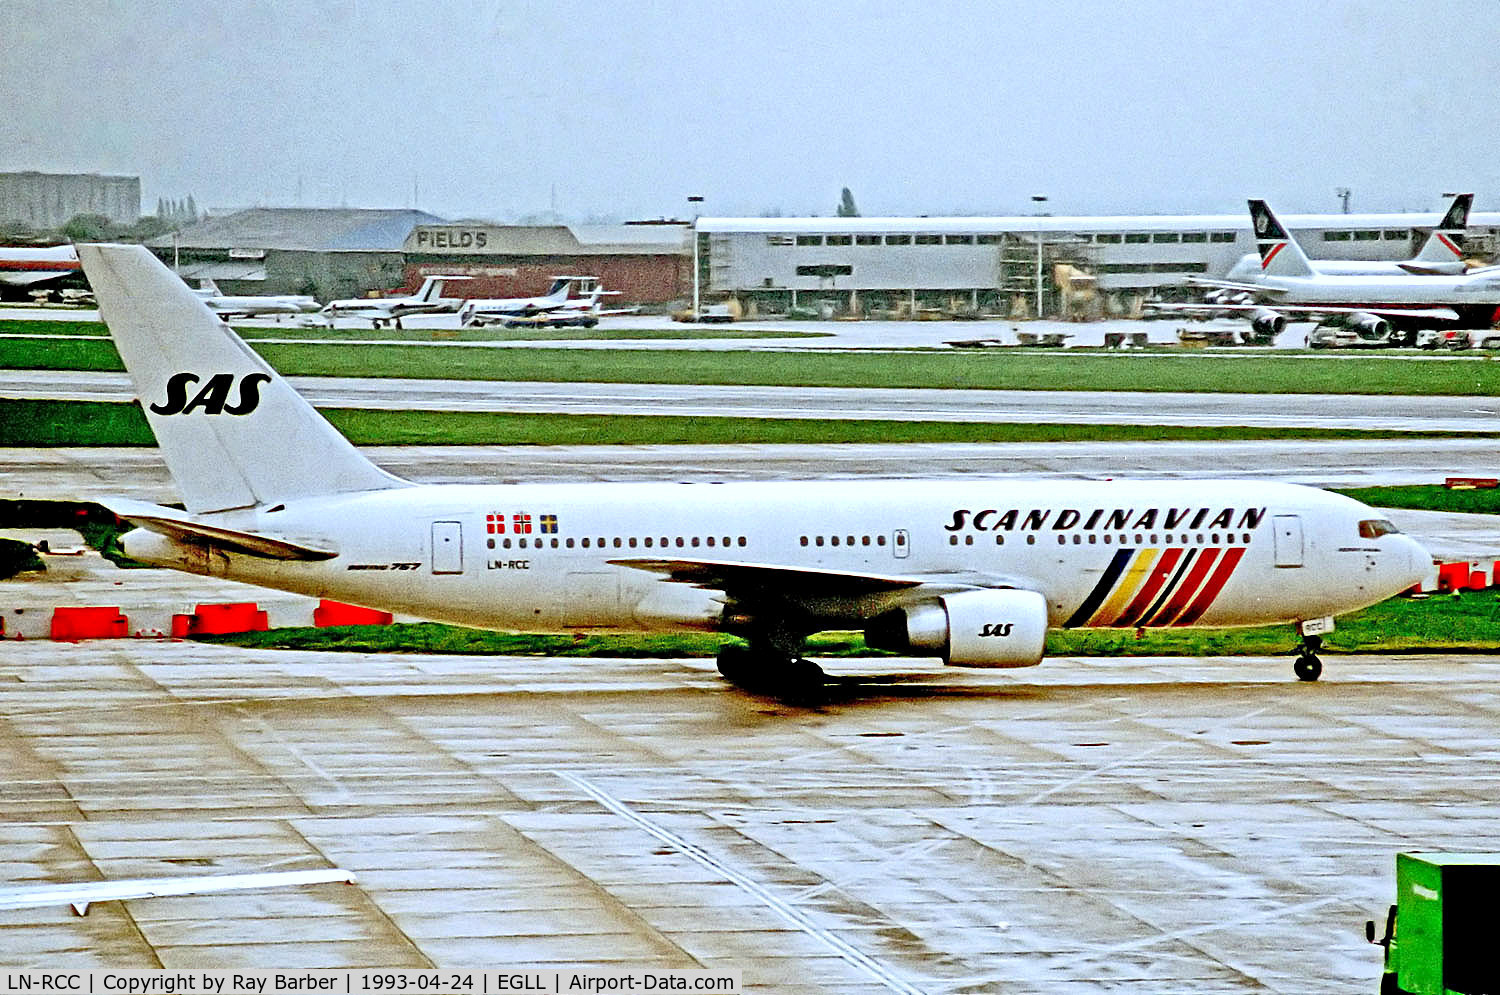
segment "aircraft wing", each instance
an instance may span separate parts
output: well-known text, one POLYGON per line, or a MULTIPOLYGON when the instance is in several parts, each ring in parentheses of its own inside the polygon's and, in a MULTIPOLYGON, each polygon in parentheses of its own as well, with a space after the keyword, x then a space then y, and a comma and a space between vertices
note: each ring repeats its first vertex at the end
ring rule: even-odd
POLYGON ((0 283, 15 286, 24 286, 68 276, 77 270, 44 271, 24 270, 22 271, 6 271, 0 272, 0 283))
POLYGON ((1289 292, 1284 288, 1268 286, 1263 284, 1243 282, 1193 276, 1188 276, 1185 282, 1189 285, 1217 289, 1230 290, 1270 295, 1280 295, 1289 292))
POLYGON ((1323 315, 1367 314, 1390 318, 1425 318, 1448 321, 1459 321, 1459 314, 1449 307, 1373 307, 1330 305, 1303 305, 1268 303, 1220 304, 1206 303, 1160 303, 1152 305, 1153 310, 1168 312, 1229 312, 1252 313, 1262 311, 1271 311, 1291 317, 1311 320, 1323 315))
POLYGON ((1017 588, 1035 591, 1036 585, 1026 579, 972 571, 938 574, 904 575, 702 559, 629 557, 612 559, 608 562, 660 574, 663 580, 719 591, 742 603, 815 601, 830 598, 847 598, 923 590, 922 594, 939 594, 979 588, 1017 588))
POLYGON ((857 595, 913 588, 930 582, 926 578, 731 561, 695 559, 630 557, 609 560, 613 564, 631 567, 659 574, 666 580, 734 594, 750 591, 773 591, 781 597, 795 597, 802 593, 857 595))
POLYGON ((311 561, 328 560, 338 555, 337 550, 302 540, 230 528, 206 522, 185 512, 131 499, 118 498, 100 501, 108 510, 140 527, 180 542, 204 543, 268 559, 311 561))

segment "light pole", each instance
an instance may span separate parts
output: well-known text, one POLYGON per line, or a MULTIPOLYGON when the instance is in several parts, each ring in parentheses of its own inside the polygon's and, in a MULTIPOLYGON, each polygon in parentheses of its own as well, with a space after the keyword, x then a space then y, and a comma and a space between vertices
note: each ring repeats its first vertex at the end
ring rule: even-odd
MULTIPOLYGON (((1036 235, 1036 258, 1035 319, 1041 319, 1043 308, 1043 234, 1039 226, 1036 235)), ((1033 195, 1031 199, 1037 206, 1037 217, 1047 216, 1042 209, 1048 199, 1046 195, 1033 195)))
POLYGON ((693 220, 691 230, 693 246, 692 263, 693 275, 692 321, 698 321, 700 314, 700 258, 699 235, 697 225, 704 199, 702 195, 690 195, 687 199, 693 214, 693 220))

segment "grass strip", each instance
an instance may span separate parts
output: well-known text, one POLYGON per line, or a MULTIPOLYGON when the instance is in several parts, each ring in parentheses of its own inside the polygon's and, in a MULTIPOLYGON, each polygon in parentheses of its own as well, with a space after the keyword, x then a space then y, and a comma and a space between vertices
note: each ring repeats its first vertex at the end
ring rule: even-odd
POLYGON ((1376 507, 1484 514, 1500 514, 1500 489, 1451 489, 1439 484, 1425 485, 1400 485, 1337 489, 1337 492, 1376 507))
MULTIPOLYGON (((943 388, 1399 395, 1500 395, 1500 363, 1489 359, 1417 358, 1406 360, 1352 356, 1119 354, 1115 353, 1034 353, 1006 350, 963 353, 940 351, 793 351, 509 348, 435 349, 421 345, 326 345, 310 343, 259 343, 253 347, 284 375, 305 375, 518 381, 943 388)), ((70 339, 0 339, 0 368, 122 370, 112 341, 82 336, 70 339)))
MULTIPOLYGON (((533 635, 494 632, 432 623, 285 629, 201 638, 245 647, 366 652, 593 657, 709 657, 733 637, 706 634, 533 635)), ((1325 639, 1323 653, 1500 652, 1500 600, 1494 592, 1468 592, 1420 599, 1397 598, 1338 619, 1338 628, 1325 639)), ((1047 635, 1048 656, 1291 656, 1299 640, 1292 625, 1280 625, 1251 629, 1209 629, 1149 630, 1139 640, 1133 630, 1056 630, 1047 635)), ((858 632, 832 632, 815 635, 809 642, 807 655, 836 657, 887 656, 883 651, 869 649, 858 632)))
POLYGON ((68 320, 38 320, 6 319, 0 318, 0 334, 23 335, 54 335, 107 337, 107 328, 102 321, 68 320))
MULTIPOLYGON (((321 413, 356 445, 555 445, 964 443, 1411 438, 1413 433, 1318 428, 988 423, 629 415, 414 411, 329 408, 321 413)), ((155 441, 139 403, 34 399, 0 399, 0 446, 155 446, 155 441)))

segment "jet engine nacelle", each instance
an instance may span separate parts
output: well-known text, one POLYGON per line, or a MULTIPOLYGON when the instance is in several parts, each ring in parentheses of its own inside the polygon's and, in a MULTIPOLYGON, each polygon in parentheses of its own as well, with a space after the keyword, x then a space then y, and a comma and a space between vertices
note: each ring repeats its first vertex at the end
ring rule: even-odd
POLYGON ((1349 325, 1359 333, 1362 338, 1373 339, 1380 339, 1389 338, 1391 331, 1390 322, 1379 316, 1366 313, 1355 313, 1349 317, 1349 325))
POLYGON ((873 620, 866 632, 866 642, 876 648, 942 657, 947 665, 970 667, 1008 668, 1036 666, 1042 659, 1047 628, 1047 607, 1045 599, 1036 592, 1017 590, 975 590, 942 596, 937 600, 890 612, 873 620))
POLYGON ((1252 312, 1251 321, 1254 337, 1264 339, 1273 338, 1284 331, 1287 323, 1284 315, 1273 310, 1262 308, 1252 312))

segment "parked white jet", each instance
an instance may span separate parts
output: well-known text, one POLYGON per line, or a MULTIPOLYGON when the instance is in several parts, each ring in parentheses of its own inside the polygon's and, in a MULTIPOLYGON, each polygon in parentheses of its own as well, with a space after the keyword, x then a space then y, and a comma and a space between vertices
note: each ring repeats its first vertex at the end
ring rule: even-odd
MULTIPOLYGON (((1406 261, 1309 259, 1309 265, 1315 274, 1331 276, 1354 276, 1459 275, 1467 270, 1463 247, 1468 218, 1474 196, 1471 192, 1457 195, 1416 256, 1406 261)), ((1248 253, 1226 274, 1225 280, 1231 282, 1254 279, 1262 273, 1262 257, 1260 253, 1248 253)))
POLYGON ((58 279, 79 272, 80 264, 75 250, 72 244, 52 247, 39 248, 0 246, 0 283, 16 286, 26 286, 50 280, 58 279))
POLYGON ((441 297, 445 283, 472 279, 467 276, 445 275, 426 276, 417 293, 409 296, 390 298, 356 298, 331 301, 321 309, 330 322, 342 316, 370 320, 373 328, 380 329, 388 322, 401 329, 401 318, 410 314, 439 311, 451 305, 441 297))
POLYGON ((595 276, 553 276, 551 286, 545 295, 535 297, 492 299, 470 299, 459 310, 460 324, 465 327, 501 323, 508 319, 532 316, 564 309, 585 310, 597 303, 599 296, 605 293, 595 276), (571 297, 575 286, 579 288, 580 298, 571 297))
POLYGON ((1489 327, 1500 321, 1500 267, 1489 267, 1454 276, 1320 274, 1263 200, 1249 200, 1260 263, 1258 273, 1243 281, 1188 277, 1189 284, 1251 295, 1251 302, 1156 305, 1157 310, 1187 312, 1239 312, 1250 318, 1256 339, 1273 339, 1289 320, 1316 320, 1342 323, 1368 339, 1411 344, 1418 329, 1437 327, 1489 327))
POLYGON ((1334 616, 1378 602, 1411 586, 1430 569, 1430 556, 1375 511, 1348 498, 1300 486, 1238 481, 1207 482, 871 480, 704 484, 646 483, 414 485, 372 465, 144 248, 89 244, 79 249, 101 308, 186 507, 181 511, 122 498, 105 504, 138 527, 123 539, 128 555, 153 564, 460 624, 523 631, 699 629, 735 633, 749 644, 721 654, 719 668, 732 680, 788 688, 821 686, 821 670, 800 658, 806 635, 823 629, 864 629, 871 644, 973 667, 1025 667, 1040 663, 1048 627, 1144 628, 1298 623, 1304 637, 1295 673, 1313 681, 1322 669, 1315 653, 1334 616))
POLYGON ((212 280, 202 280, 199 287, 195 292, 210 309, 222 319, 238 316, 249 317, 271 314, 313 313, 320 310, 320 306, 314 298, 304 295, 224 295, 212 280))

